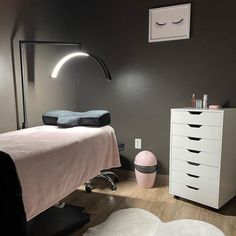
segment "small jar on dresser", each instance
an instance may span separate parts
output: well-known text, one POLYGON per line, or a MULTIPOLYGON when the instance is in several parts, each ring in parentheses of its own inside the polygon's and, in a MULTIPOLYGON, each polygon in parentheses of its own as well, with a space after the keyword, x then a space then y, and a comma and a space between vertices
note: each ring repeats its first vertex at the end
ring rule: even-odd
POLYGON ((169 189, 171 194, 187 199, 218 209, 235 196, 236 192, 236 109, 222 109, 216 110, 189 108, 183 108, 179 109, 171 109, 170 147, 170 168, 169 189))

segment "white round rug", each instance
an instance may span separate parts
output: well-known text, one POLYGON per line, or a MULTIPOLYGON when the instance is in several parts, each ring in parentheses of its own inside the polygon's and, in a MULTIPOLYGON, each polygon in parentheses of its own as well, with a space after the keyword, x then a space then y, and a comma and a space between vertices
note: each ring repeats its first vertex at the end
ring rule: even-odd
POLYGON ((127 209, 120 210, 111 214, 104 223, 88 229, 88 231, 82 236, 225 236, 223 232, 216 227, 206 222, 195 220, 183 219, 185 220, 177 220, 166 223, 162 222, 158 217, 151 213, 142 209, 136 208, 129 208, 127 209))

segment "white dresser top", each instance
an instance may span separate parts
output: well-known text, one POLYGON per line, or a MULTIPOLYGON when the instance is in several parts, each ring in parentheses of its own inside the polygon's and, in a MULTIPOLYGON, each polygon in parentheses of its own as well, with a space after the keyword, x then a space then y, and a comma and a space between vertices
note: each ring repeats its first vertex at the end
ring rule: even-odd
POLYGON ((173 108, 170 110, 176 111, 174 110, 179 111, 195 111, 204 112, 202 111, 207 112, 217 112, 221 113, 227 110, 227 111, 230 110, 235 110, 236 108, 229 108, 215 109, 211 109, 195 108, 189 107, 186 107, 182 108, 173 108))

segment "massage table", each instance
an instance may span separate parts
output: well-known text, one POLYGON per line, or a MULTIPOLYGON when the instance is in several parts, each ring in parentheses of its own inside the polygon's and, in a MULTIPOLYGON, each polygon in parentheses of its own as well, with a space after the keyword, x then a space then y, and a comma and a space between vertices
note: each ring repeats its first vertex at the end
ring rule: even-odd
MULTIPOLYGON (((102 170, 120 166, 120 160, 116 137, 113 128, 109 126, 97 127, 86 127, 80 126, 64 129, 49 125, 45 125, 1 134, 0 135, 0 159, 6 154, 13 160, 16 169, 15 178, 14 176, 14 167, 11 166, 15 183, 19 179, 18 194, 22 192, 22 198, 26 221, 28 221, 55 204, 62 199, 71 193, 87 181, 98 175, 102 170)), ((17 209, 22 208, 19 205, 17 209)), ((2 164, 1 168, 5 168, 2 164)))

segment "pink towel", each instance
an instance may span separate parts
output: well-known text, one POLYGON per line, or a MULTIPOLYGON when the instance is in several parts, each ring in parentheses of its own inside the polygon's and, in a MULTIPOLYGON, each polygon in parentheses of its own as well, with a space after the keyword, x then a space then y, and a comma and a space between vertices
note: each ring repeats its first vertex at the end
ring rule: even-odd
POLYGON ((119 155, 115 133, 112 127, 108 126, 100 127, 76 127, 64 129, 53 126, 46 125, 0 134, 0 149, 10 155, 15 163, 20 181, 22 186, 23 196, 23 200, 27 217, 27 220, 29 220, 54 204, 75 190, 87 181, 99 174, 101 170, 120 166, 120 162, 119 155))

